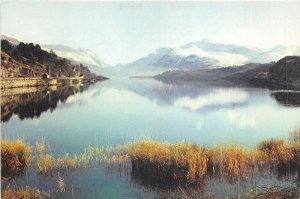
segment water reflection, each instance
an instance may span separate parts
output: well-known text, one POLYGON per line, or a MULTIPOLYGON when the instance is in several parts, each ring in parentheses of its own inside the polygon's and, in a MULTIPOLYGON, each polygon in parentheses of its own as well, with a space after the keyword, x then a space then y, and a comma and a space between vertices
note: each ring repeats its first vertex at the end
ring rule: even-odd
POLYGON ((38 138, 47 137, 52 146, 68 142, 71 136, 76 135, 71 143, 64 145, 64 149, 58 150, 78 151, 84 146, 96 140, 101 144, 124 144, 142 139, 146 137, 159 140, 166 140, 170 142, 175 142, 184 140, 201 144, 211 145, 232 142, 246 146, 253 146, 262 140, 272 138, 285 138, 288 133, 299 127, 299 107, 288 107, 276 101, 276 98, 269 96, 275 93, 267 89, 224 87, 216 87, 203 84, 167 84, 151 79, 126 79, 122 80, 110 80, 96 83, 80 94, 72 95, 85 87, 76 88, 68 87, 19 93, 2 93, 2 121, 11 121, 3 123, 1 128, 3 137, 26 136, 29 141, 34 143, 38 138), (288 115, 288 117, 278 117, 283 115, 288 115), (9 120, 13 117, 17 118, 13 120, 9 120))
POLYGON ((59 103, 65 103, 70 96, 89 88, 89 84, 85 85, 81 85, 67 86, 58 87, 54 86, 45 88, 46 87, 30 88, 14 88, 6 90, 2 90, 1 97, 1 121, 6 122, 10 120, 15 113, 21 120, 28 118, 39 118, 43 112, 50 110, 51 112, 56 108, 59 103))
POLYGON ((300 105, 300 92, 298 91, 280 91, 276 92, 271 92, 271 94, 270 94, 276 101, 282 105, 287 106, 292 106, 299 107, 300 105))
MULTIPOLYGON (((139 81, 114 81, 110 82, 110 86, 118 89, 131 91, 141 96, 146 97, 160 105, 171 105, 177 107, 186 109, 193 112, 197 111, 202 112, 217 110, 225 108, 235 108, 247 106, 252 95, 258 92, 250 88, 246 89, 247 92, 232 88, 225 89, 197 83, 187 83, 179 84, 163 83, 158 81, 148 80, 143 80, 139 81)), ((1 122, 7 122, 16 113, 21 120, 27 118, 39 118, 42 113, 50 109, 51 112, 57 107, 58 103, 65 103, 69 96, 89 88, 89 84, 78 86, 53 87, 45 88, 17 88, 5 90, 2 90, 1 97, 1 122)), ((280 105, 299 107, 300 105, 300 92, 275 91, 271 92, 262 88, 261 93, 269 93, 271 97, 275 99, 280 105)), ((99 94, 97 91, 94 95, 99 94)))
POLYGON ((204 82, 167 82, 155 81, 151 79, 141 79, 133 81, 112 82, 111 86, 117 88, 124 90, 129 90, 139 95, 146 97, 160 105, 172 105, 179 106, 194 111, 198 110, 203 111, 210 109, 233 108, 245 106, 249 103, 250 99, 253 95, 263 95, 268 94, 278 102, 281 106, 293 106, 297 107, 300 106, 300 92, 296 91, 286 91, 282 90, 278 91, 271 91, 265 88, 241 87, 235 87, 231 85, 223 85, 223 88, 218 85, 208 84, 204 82))
MULTIPOLYGON (((287 165, 278 165, 270 168, 267 167, 261 168, 253 173, 248 173, 245 179, 236 178, 230 179, 222 174, 209 171, 207 177, 197 183, 193 184, 185 184, 184 182, 176 181, 176 182, 165 179, 163 177, 159 178, 158 176, 153 173, 149 172, 139 172, 132 170, 129 176, 131 183, 138 187, 153 191, 165 193, 180 193, 183 189, 185 193, 200 195, 199 194, 203 191, 208 192, 208 190, 213 190, 217 187, 212 187, 211 183, 220 183, 218 186, 223 189, 224 193, 228 187, 234 188, 240 192, 243 188, 247 188, 248 191, 254 186, 268 180, 272 181, 275 186, 281 185, 282 187, 294 184, 299 187, 300 178, 299 175, 300 169, 296 167, 287 167, 287 165)), ((223 197, 227 195, 231 195, 232 193, 230 190, 227 194, 221 193, 223 197)), ((213 192, 218 193, 218 190, 213 192)), ((273 184, 269 184, 271 187, 273 184)))

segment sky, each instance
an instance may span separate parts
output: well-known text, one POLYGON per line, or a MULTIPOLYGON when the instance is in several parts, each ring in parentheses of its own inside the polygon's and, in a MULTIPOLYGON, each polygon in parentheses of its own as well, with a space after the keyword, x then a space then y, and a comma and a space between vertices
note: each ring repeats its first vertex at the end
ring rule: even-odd
POLYGON ((99 2, 91 1, 85 2, 81 1, 71 2, 45 1, 3 1, 1 7, 1 34, 10 35, 27 41, 44 44, 59 44, 77 48, 89 49, 108 64, 127 63, 146 55, 162 47, 179 47, 188 43, 204 39, 208 39, 215 42, 230 43, 257 47, 270 48, 276 45, 300 45, 300 2, 179 2, 99 2))

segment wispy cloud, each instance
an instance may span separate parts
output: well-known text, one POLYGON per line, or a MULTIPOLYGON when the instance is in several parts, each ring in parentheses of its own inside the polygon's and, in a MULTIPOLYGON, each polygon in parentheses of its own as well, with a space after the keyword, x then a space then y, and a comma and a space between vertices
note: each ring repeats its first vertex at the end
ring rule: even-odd
POLYGON ((240 103, 246 101, 249 95, 245 92, 236 90, 217 90, 207 95, 203 95, 196 98, 185 97, 177 99, 174 103, 175 106, 188 109, 192 111, 196 111, 201 108, 212 105, 222 105, 230 103, 240 103))
POLYGON ((254 115, 250 115, 245 112, 243 112, 240 110, 230 110, 232 111, 228 111, 227 115, 227 119, 228 119, 230 123, 235 124, 239 127, 242 128, 250 127, 254 127, 256 124, 256 120, 257 120, 255 116, 254 115))

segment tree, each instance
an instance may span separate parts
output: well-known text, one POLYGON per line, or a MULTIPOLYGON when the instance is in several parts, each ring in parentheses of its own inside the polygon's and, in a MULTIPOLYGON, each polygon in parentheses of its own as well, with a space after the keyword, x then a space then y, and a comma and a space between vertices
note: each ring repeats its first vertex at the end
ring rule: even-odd
POLYGON ((6 40, 1 40, 1 50, 11 55, 13 48, 13 46, 6 40))

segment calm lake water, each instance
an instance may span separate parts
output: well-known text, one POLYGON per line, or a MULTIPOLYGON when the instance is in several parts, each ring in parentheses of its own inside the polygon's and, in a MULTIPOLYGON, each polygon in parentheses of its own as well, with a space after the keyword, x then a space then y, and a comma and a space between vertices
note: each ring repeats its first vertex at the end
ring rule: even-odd
MULTIPOLYGON (((80 152, 91 143, 105 146, 123 144, 143 139, 152 139, 171 142, 190 142, 209 146, 219 144, 235 143, 247 147, 255 147, 260 141, 273 138, 281 138, 288 139, 290 132, 300 128, 300 93, 293 91, 271 91, 267 89, 227 87, 215 87, 198 84, 189 84, 177 85, 167 84, 151 79, 121 79, 117 80, 109 80, 84 87, 62 88, 38 91, 20 95, 2 94, 1 115, 1 133, 2 139, 13 139, 22 138, 32 145, 44 138, 49 144, 53 153, 58 154, 80 152)), ((65 184, 74 186, 75 198, 145 198, 154 197, 158 193, 148 189, 117 173, 109 173, 105 168, 95 168, 84 174, 65 177, 65 184)), ((46 189, 56 183, 56 179, 50 180, 46 177, 37 176, 32 169, 18 178, 15 183, 37 186, 46 189)), ((227 185, 217 180, 211 180, 206 184, 207 190, 216 191, 221 194, 235 193, 247 188, 252 185, 239 185, 238 188, 232 185, 227 185), (217 185, 223 184, 222 189, 217 185)), ((255 183, 268 185, 284 183, 284 181, 269 176, 265 178, 258 177, 255 183)), ((70 197, 62 195, 61 197, 70 197)))

